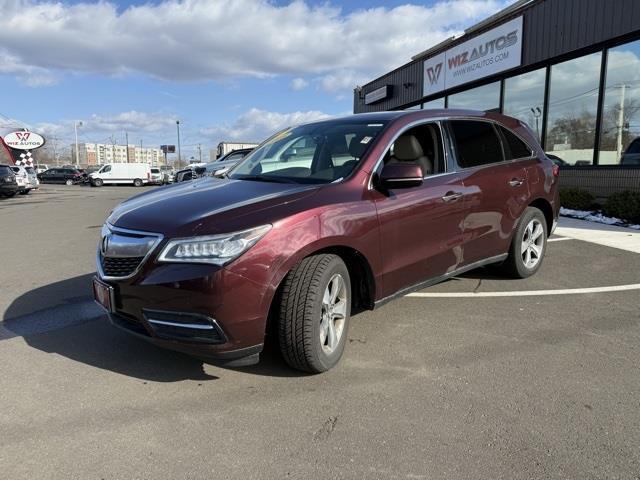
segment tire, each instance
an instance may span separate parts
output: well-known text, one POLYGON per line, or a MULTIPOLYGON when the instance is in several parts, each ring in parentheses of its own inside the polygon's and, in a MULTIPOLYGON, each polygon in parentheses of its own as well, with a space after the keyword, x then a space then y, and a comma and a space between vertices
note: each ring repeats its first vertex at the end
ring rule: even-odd
POLYGON ((546 252, 547 240, 547 227, 546 220, 542 212, 538 209, 534 207, 527 207, 518 222, 518 224, 510 246, 509 255, 502 266, 502 271, 507 275, 514 278, 526 278, 536 273, 541 266, 546 252), (530 246, 525 249, 528 244, 530 246))
POLYGON ((26 195, 30 194, 30 190, 25 190, 19 193, 22 195, 26 195))
POLYGON ((68 178, 65 182, 65 185, 69 186, 73 185, 73 180, 69 179, 68 178))
POLYGON ((351 306, 351 284, 348 269, 340 257, 330 254, 320 254, 307 257, 289 272, 283 283, 277 313, 279 343, 282 355, 287 363, 293 368, 310 373, 319 373, 327 371, 337 364, 343 354, 347 337, 351 306), (331 301, 335 292, 336 302, 331 301))
POLYGON ((104 182, 101 178, 97 178, 92 180, 91 185, 95 187, 102 187, 104 183, 104 182))
POLYGON ((143 181, 140 179, 134 179, 133 184, 136 187, 141 187, 143 185, 143 181))

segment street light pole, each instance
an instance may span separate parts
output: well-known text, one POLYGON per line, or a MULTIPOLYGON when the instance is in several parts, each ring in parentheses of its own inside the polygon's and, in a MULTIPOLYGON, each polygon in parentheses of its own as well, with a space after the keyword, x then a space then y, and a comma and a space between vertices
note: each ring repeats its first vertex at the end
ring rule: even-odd
POLYGON ((82 121, 75 121, 74 123, 75 139, 75 143, 76 163, 76 167, 79 167, 79 155, 78 134, 78 127, 83 125, 82 121))
POLYGON ((181 166, 181 156, 180 137, 180 121, 178 120, 176 121, 177 129, 177 136, 178 156, 178 167, 180 170, 181 166))

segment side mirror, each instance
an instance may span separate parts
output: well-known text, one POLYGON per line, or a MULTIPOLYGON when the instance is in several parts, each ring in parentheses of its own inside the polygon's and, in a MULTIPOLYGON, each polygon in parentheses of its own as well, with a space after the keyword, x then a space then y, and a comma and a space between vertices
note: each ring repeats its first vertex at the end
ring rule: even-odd
POLYGON ((421 167, 418 165, 410 163, 392 163, 384 166, 379 176, 378 184, 382 187, 388 189, 403 188, 407 188, 419 186, 423 183, 423 173, 421 167))

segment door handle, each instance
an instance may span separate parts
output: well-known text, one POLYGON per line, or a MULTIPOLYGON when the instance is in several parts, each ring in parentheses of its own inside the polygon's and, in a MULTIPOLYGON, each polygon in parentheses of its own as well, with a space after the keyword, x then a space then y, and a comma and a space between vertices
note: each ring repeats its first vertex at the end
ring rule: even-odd
POLYGON ((517 178, 513 178, 508 182, 509 186, 514 187, 518 187, 522 185, 524 183, 523 180, 517 178))
POLYGON ((445 195, 441 197, 444 202, 448 203, 456 201, 463 196, 463 194, 459 192, 455 192, 451 191, 445 194, 445 195))

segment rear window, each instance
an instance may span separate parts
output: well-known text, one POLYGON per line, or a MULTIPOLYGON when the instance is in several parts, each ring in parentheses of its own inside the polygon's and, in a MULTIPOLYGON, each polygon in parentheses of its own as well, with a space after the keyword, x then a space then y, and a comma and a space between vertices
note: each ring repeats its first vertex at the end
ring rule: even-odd
POLYGON ((497 163, 503 161, 503 154, 501 144, 493 124, 489 122, 458 120, 450 122, 458 164, 463 168, 468 168, 497 163))
POLYGON ((532 156, 532 150, 519 138, 511 131, 499 125, 499 128, 504 140, 505 154, 506 160, 509 160, 523 158, 527 158, 532 156))
POLYGON ((13 173, 9 167, 5 166, 0 166, 0 175, 4 175, 3 176, 13 173))

